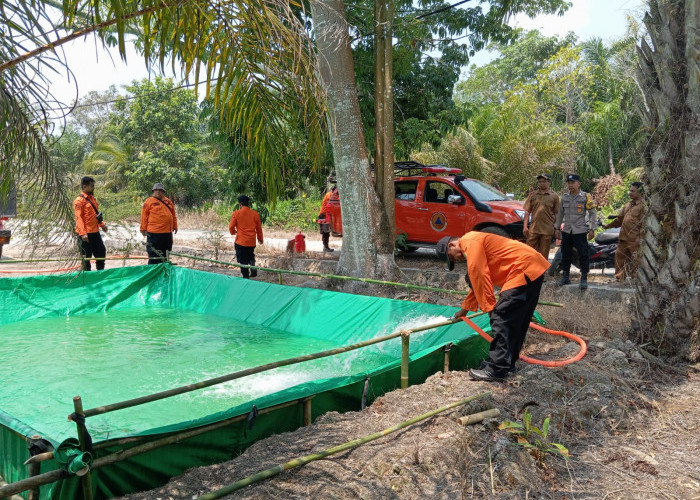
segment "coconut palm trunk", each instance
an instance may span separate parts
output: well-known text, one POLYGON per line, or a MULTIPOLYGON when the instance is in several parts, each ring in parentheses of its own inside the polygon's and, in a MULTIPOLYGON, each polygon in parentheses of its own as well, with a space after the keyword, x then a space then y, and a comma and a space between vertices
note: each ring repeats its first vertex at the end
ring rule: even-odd
POLYGON ((644 91, 646 102, 645 117, 649 131, 647 177, 648 205, 637 280, 638 322, 635 329, 641 342, 655 344, 661 354, 698 361, 700 357, 700 307, 698 296, 700 281, 700 6, 696 0, 649 0, 649 10, 644 19, 651 44, 643 40, 638 48, 640 86, 644 91))
POLYGON ((369 277, 394 280, 398 272, 393 253, 393 237, 388 220, 376 191, 370 170, 355 83, 354 65, 345 13, 344 1, 340 0, 320 0, 311 3, 315 27, 316 42, 319 55, 320 76, 327 95, 327 103, 329 115, 329 128, 340 197, 343 222, 343 242, 337 272, 344 275, 369 277))

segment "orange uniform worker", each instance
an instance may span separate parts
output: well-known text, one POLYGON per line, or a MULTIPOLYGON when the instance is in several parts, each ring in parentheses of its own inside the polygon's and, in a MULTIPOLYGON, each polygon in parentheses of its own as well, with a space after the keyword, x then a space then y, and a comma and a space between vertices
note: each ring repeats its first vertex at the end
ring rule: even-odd
MULTIPOLYGON (((99 206, 94 194, 95 180, 91 177, 86 176, 81 179, 81 193, 73 202, 73 207, 76 220, 76 232, 79 238, 80 251, 83 256, 87 258, 94 257, 100 259, 104 259, 106 255, 106 249, 99 231, 101 228, 104 233, 108 231, 106 224, 102 221, 103 216, 99 210, 99 206)), ((86 271, 91 271, 91 264, 89 260, 83 260, 82 269, 86 271)), ((105 260, 98 260, 96 262, 96 270, 102 270, 105 266, 105 260)))
POLYGON ((147 251, 149 258, 148 264, 158 264, 166 261, 168 252, 172 251, 173 241, 173 233, 177 233, 178 228, 176 212, 173 202, 165 196, 165 189, 162 183, 155 183, 152 190, 152 196, 146 199, 142 206, 140 229, 141 234, 147 238, 147 251))
POLYGON ((493 339, 490 346, 489 358, 481 369, 470 369, 471 379, 490 381, 503 381, 508 374, 515 371, 515 363, 519 357, 532 315, 538 302, 545 272, 551 265, 538 251, 523 243, 495 234, 472 231, 460 238, 446 237, 438 241, 437 254, 448 261, 448 269, 453 270, 455 261, 466 261, 468 273, 467 279, 471 288, 455 317, 465 316, 467 312, 479 309, 490 314, 493 339), (495 297, 494 286, 500 286, 501 292, 497 302, 495 297))
POLYGON ((334 185, 323 197, 318 216, 320 233, 322 237, 323 249, 324 252, 332 252, 335 250, 329 247, 330 230, 330 216, 327 212, 328 208, 328 204, 331 197, 337 189, 334 185))
MULTIPOLYGON (((256 245, 256 238, 261 245, 264 242, 261 221, 258 212, 249 208, 250 198, 245 195, 241 195, 238 198, 240 209, 233 212, 229 225, 229 231, 231 235, 236 235, 235 244, 235 249, 237 262, 244 265, 255 266, 255 256, 254 252, 256 245)), ((257 269, 241 268, 242 278, 257 277, 257 269)))

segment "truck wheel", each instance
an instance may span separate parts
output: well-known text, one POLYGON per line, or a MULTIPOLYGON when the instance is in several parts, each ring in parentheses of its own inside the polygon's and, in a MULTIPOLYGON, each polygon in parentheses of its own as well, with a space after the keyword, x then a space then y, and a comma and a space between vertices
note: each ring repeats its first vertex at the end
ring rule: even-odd
POLYGON ((501 227, 497 226, 488 226, 478 230, 481 232, 489 233, 494 234, 508 238, 511 238, 511 236, 506 230, 501 227))

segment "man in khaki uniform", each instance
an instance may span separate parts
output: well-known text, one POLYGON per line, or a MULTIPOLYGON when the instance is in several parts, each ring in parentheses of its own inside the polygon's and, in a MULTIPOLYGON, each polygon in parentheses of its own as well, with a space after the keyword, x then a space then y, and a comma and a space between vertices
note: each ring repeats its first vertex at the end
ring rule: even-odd
POLYGON ((558 212, 560 201, 558 195, 551 191, 550 186, 551 178, 550 174, 542 173, 537 176, 537 190, 530 193, 524 205, 525 212, 523 234, 526 238, 526 243, 548 259, 552 239, 554 232, 554 222, 558 212))
POLYGON ((615 256, 615 277, 618 281, 622 281, 628 276, 632 275, 636 268, 635 254, 640 246, 641 235, 643 224, 645 210, 643 196, 643 184, 640 182, 634 182, 630 185, 629 194, 631 201, 624 205, 616 218, 610 223, 603 226, 605 228, 620 227, 619 241, 615 256))

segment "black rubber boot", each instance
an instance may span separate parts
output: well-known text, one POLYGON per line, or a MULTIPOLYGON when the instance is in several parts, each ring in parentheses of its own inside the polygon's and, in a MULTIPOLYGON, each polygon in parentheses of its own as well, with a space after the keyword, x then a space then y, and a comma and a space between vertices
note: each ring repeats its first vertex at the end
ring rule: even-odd
POLYGON ((570 279, 570 275, 569 271, 564 271, 562 277, 557 283, 558 286, 561 286, 566 285, 571 283, 570 279))
POLYGON ((580 290, 585 290, 588 288, 587 279, 587 275, 582 273, 579 286, 580 290))

